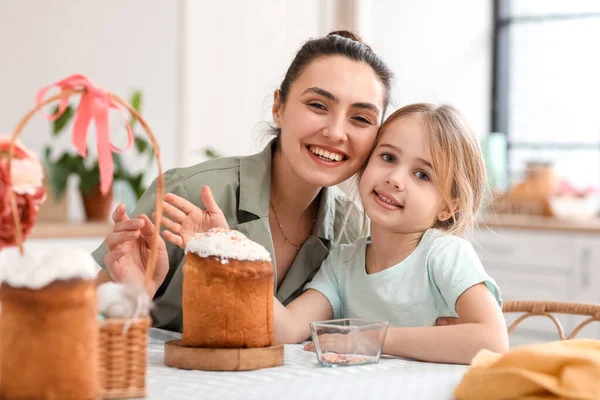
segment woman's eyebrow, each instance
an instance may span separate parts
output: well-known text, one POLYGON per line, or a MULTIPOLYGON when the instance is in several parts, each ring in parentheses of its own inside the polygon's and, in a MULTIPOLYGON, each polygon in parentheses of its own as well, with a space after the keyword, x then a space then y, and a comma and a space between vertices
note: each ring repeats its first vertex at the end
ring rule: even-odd
POLYGON ((367 109, 372 111, 377 115, 379 115, 379 110, 374 104, 370 103, 355 103, 351 105, 356 108, 367 109))
MULTIPOLYGON (((305 94, 311 92, 322 96, 328 99, 337 103, 339 101, 336 96, 332 93, 324 89, 317 87, 309 87, 301 94, 305 94)), ((379 115, 379 109, 374 104, 366 102, 352 103, 352 107, 371 110, 372 111, 379 115)))
POLYGON ((330 100, 336 102, 338 102, 338 100, 335 96, 335 95, 328 91, 324 89, 317 87, 311 87, 306 89, 303 93, 304 94, 311 92, 322 96, 329 99, 330 100))

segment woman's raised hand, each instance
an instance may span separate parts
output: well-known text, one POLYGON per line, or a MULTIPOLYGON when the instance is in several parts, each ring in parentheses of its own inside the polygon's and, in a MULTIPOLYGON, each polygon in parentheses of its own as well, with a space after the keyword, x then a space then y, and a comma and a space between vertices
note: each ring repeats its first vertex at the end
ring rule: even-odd
MULTIPOLYGON (((108 251, 103 260, 114 282, 144 282, 147 263, 150 258, 152 238, 156 228, 147 216, 143 214, 133 219, 128 218, 124 205, 120 204, 114 211, 112 216, 114 223, 113 230, 107 237, 105 241, 108 251)), ((148 295, 152 298, 164 280, 169 270, 169 261, 165 243, 163 239, 159 237, 157 251, 157 260, 156 269, 149 288, 147 288, 148 295)))
POLYGON ((162 223, 165 228, 163 235, 164 239, 184 249, 188 242, 193 238, 195 234, 207 231, 212 228, 229 228, 228 223, 223 213, 216 203, 208 186, 203 186, 201 194, 206 210, 204 210, 185 199, 172 193, 167 194, 163 202, 164 218, 162 223))

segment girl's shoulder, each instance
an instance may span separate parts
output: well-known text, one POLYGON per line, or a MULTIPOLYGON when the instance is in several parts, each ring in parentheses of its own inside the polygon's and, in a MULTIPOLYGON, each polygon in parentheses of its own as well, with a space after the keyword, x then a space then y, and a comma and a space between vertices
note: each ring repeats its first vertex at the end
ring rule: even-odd
POLYGON ((330 252, 327 259, 330 266, 336 269, 342 267, 347 270, 349 265, 358 265, 362 267, 364 266, 364 260, 365 250, 367 243, 367 237, 362 237, 357 239, 352 243, 344 243, 334 246, 330 252))
POLYGON ((441 230, 432 228, 427 230, 423 236, 422 241, 429 254, 448 251, 467 250, 469 251, 474 249, 471 242, 461 237, 451 234, 449 234, 441 230))

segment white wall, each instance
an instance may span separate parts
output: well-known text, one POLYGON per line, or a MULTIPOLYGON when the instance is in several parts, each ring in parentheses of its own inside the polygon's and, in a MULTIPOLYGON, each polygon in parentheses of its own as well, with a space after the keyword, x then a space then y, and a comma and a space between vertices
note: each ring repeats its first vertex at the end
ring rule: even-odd
MULTIPOLYGON (((178 100, 176 88, 177 54, 177 2, 154 0, 77 0, 2 0, 0 4, 0 52, 3 60, 0 65, 0 131, 7 132, 13 129, 19 117, 33 105, 36 92, 40 87, 75 73, 83 73, 99 85, 127 99, 133 89, 142 89, 145 96, 144 115, 159 138, 164 164, 168 167, 175 165, 176 108, 178 100)), ((23 141, 37 151, 49 136, 50 125, 40 117, 36 117, 24 133, 23 141)), ((119 126, 115 126, 113 131, 120 131, 119 126)))
POLYGON ((186 0, 184 18, 185 45, 182 78, 183 99, 182 116, 184 134, 181 152, 185 165, 206 159, 201 151, 206 147, 213 147, 223 155, 239 155, 250 154, 261 148, 264 143, 262 135, 269 127, 265 124, 271 121, 271 109, 274 90, 279 86, 294 55, 305 40, 319 35, 321 0, 285 1, 278 0, 228 1, 208 1, 186 0))
POLYGON ((429 0, 371 0, 364 9, 370 14, 370 23, 359 24, 359 32, 388 63, 396 75, 396 89, 394 95, 398 107, 415 102, 449 103, 460 109, 480 136, 490 131, 492 51, 492 15, 493 5, 491 0, 463 0, 451 1, 429 0), (364 32, 360 32, 361 27, 365 27, 364 32))
MULTIPOLYGON (((264 144, 262 135, 271 119, 272 94, 280 83, 296 51, 305 40, 343 27, 341 23, 350 23, 378 53, 384 57, 397 75, 395 97, 398 106, 417 101, 448 102, 460 108, 481 135, 489 130, 491 74, 491 0, 461 0, 457 2, 430 0, 254 0, 250 2, 239 0, 175 0, 78 0, 0 0, 0 132, 11 132, 21 115, 32 106, 37 88, 77 72, 84 73, 100 85, 122 96, 137 88, 145 93, 144 113, 159 139, 164 168, 187 165, 203 160, 202 149, 208 145, 224 155, 251 154, 264 144), (349 7, 353 13, 339 13, 339 7, 349 7)), ((50 125, 38 115, 24 132, 23 142, 39 153, 50 136, 50 125)), ((121 132, 120 125, 115 123, 113 131, 121 132)))
MULTIPOLYGON (((141 89, 145 97, 143 112, 158 138, 164 166, 168 168, 177 165, 176 138, 178 131, 177 106, 179 101, 176 82, 177 74, 177 2, 156 0, 76 0, 0 0, 0 133, 8 134, 16 125, 20 117, 34 105, 36 91, 41 87, 75 73, 83 73, 99 85, 125 98, 135 89, 141 89)), ((22 135, 23 142, 39 154, 50 137, 50 124, 40 116, 35 116, 22 135)), ((69 217, 77 220, 80 216, 79 203, 73 201, 69 217)), ((115 135, 124 135, 116 114, 112 130, 115 135)), ((77 201, 78 196, 70 196, 77 201)))
POLYGON ((463 0, 453 3, 434 0, 318 0, 303 1, 257 0, 252 2, 230 1, 215 2, 187 0, 184 15, 185 48, 182 74, 183 106, 182 111, 183 131, 182 152, 185 164, 204 160, 203 149, 207 146, 216 148, 223 155, 248 154, 258 150, 263 143, 261 135, 268 127, 264 124, 271 120, 272 94, 280 82, 297 49, 308 38, 322 35, 333 29, 349 28, 357 31, 386 60, 397 75, 394 97, 398 107, 413 102, 445 102, 458 106, 481 136, 489 131, 492 39, 492 0, 463 0))

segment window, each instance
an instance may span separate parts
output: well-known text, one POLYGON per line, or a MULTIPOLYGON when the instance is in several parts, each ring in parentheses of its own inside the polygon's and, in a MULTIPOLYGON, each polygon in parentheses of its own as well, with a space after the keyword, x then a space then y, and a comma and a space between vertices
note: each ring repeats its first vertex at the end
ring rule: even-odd
POLYGON ((507 134, 508 152, 508 168, 512 183, 521 180, 527 162, 551 162, 556 174, 580 188, 600 186, 600 0, 495 0, 495 57, 493 101, 494 106, 492 118, 493 130, 507 134))

